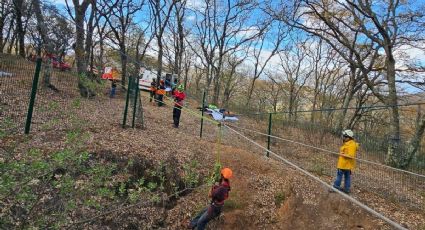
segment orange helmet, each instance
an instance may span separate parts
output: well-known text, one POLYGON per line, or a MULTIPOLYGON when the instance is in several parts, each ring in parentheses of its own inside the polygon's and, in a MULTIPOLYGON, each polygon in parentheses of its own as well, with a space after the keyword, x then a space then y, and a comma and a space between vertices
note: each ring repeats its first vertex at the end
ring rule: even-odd
POLYGON ((221 175, 224 177, 222 178, 229 179, 232 177, 232 170, 229 168, 223 168, 221 171, 221 175))

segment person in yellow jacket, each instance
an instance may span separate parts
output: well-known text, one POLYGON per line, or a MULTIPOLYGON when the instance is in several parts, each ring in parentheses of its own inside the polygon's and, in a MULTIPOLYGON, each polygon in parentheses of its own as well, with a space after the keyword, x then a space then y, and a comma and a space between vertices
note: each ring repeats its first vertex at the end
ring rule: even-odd
POLYGON ((342 132, 343 144, 340 149, 340 154, 338 159, 337 168, 337 176, 333 186, 337 189, 342 191, 346 193, 350 193, 351 181, 351 173, 355 166, 355 160, 356 154, 358 147, 358 143, 354 139, 354 132, 351 130, 345 130, 342 132), (343 176, 344 178, 344 189, 340 188, 343 176))

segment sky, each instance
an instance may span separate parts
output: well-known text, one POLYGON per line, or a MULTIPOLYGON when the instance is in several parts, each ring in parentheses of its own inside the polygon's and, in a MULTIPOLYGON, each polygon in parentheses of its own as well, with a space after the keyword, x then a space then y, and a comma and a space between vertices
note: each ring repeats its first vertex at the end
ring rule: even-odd
MULTIPOLYGON (((425 66, 425 54, 423 51, 416 48, 408 47, 403 47, 402 49, 405 55, 407 54, 409 56, 409 60, 416 60, 417 63, 420 63, 425 66)), ((188 7, 193 10, 202 9, 204 5, 202 1, 192 0, 188 0, 188 7)), ((280 60, 278 56, 274 56, 269 62, 269 66, 276 68, 280 64, 280 60)), ((65 0, 49 0, 53 3, 58 6, 59 9, 65 10, 66 5, 65 4, 65 0)), ((266 48, 261 55, 265 60, 271 52, 271 46, 266 44, 266 48)), ((421 91, 417 89, 406 84, 405 87, 409 93, 414 93, 421 91)), ((196 19, 193 14, 188 13, 187 16, 186 21, 190 22, 196 19)), ((153 49, 149 50, 149 54, 154 55, 155 53, 155 46, 156 42, 151 42, 153 49)), ((143 16, 143 12, 136 16, 136 21, 141 21, 143 16)), ((254 33, 254 29, 250 30, 248 29, 246 33, 240 35, 241 37, 245 35, 249 35, 250 31, 254 33)), ((397 62, 398 67, 402 67, 403 63, 401 62, 397 62)), ((68 0, 68 4, 72 7, 72 0, 68 0)), ((258 20, 258 18, 253 17, 249 20, 258 20)))

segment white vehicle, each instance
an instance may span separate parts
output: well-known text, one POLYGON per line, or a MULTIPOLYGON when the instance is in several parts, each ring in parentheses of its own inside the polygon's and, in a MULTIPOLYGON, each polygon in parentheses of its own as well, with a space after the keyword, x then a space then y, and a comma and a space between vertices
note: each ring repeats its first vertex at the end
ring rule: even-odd
MULTIPOLYGON (((157 79, 157 71, 142 68, 140 71, 141 78, 139 80, 139 89, 149 91, 151 86, 152 79, 157 79)), ((177 78, 176 74, 172 74, 166 73, 161 76, 161 80, 165 80, 165 86, 168 90, 166 91, 171 91, 171 89, 173 85, 177 78)))
POLYGON ((139 80, 139 89, 144 90, 145 90, 149 91, 151 86, 152 79, 156 79, 157 77, 157 71, 154 71, 147 69, 142 68, 140 71, 141 78, 139 80))

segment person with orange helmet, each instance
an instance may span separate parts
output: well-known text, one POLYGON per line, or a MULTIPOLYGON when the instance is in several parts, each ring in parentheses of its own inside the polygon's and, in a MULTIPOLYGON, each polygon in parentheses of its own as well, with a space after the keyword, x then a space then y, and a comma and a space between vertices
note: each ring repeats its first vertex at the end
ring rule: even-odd
POLYGON ((156 85, 156 80, 157 79, 153 78, 150 86, 150 100, 148 101, 155 103, 155 96, 157 88, 156 85))
POLYGON ((230 183, 229 179, 231 178, 233 174, 231 168, 223 168, 221 171, 221 177, 219 183, 212 187, 209 193, 209 197, 211 198, 211 202, 209 206, 204 209, 189 223, 188 228, 193 229, 203 230, 206 226, 209 221, 216 217, 220 215, 223 205, 224 207, 224 202, 229 196, 230 187, 230 183))
POLYGON ((164 84, 164 80, 160 80, 160 83, 158 89, 156 91, 158 103, 158 106, 162 106, 164 105, 163 100, 163 98, 165 94, 166 93, 164 84))

